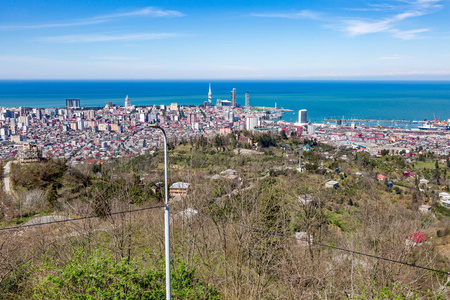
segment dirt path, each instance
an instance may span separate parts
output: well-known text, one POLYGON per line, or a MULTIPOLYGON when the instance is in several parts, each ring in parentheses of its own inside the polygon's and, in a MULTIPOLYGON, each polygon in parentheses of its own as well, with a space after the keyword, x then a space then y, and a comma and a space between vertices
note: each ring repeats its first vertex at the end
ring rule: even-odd
POLYGON ((3 180, 4 186, 4 191, 9 195, 11 195, 10 179, 11 161, 9 161, 4 167, 4 176, 3 180))

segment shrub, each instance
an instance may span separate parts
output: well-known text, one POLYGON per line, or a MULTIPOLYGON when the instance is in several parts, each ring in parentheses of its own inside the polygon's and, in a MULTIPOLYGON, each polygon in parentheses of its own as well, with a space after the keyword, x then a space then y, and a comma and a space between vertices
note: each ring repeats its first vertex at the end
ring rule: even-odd
MULTIPOLYGON (((74 257, 66 266, 59 268, 55 262, 51 261, 46 263, 43 271, 52 273, 47 276, 35 287, 33 297, 35 299, 125 299, 129 300, 138 299, 165 299, 165 273, 164 262, 159 263, 155 268, 141 259, 114 261, 112 255, 106 251, 97 250, 91 255, 86 256, 85 251, 79 250, 74 257)), ((172 298, 177 299, 219 299, 219 293, 215 288, 204 284, 195 276, 195 270, 189 270, 183 262, 177 261, 177 265, 172 271, 172 298)))

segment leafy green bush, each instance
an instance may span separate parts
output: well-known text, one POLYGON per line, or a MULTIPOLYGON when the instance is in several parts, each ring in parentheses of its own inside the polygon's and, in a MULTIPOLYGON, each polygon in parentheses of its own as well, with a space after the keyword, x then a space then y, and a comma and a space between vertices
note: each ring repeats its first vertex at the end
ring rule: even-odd
MULTIPOLYGON (((48 261, 45 265, 43 271, 48 275, 35 287, 33 297, 35 299, 125 299, 129 300, 138 299, 165 299, 165 270, 163 261, 155 266, 150 262, 145 262, 141 259, 136 259, 129 261, 125 259, 116 263, 111 254, 106 251, 97 250, 91 255, 86 256, 85 251, 79 250, 71 261, 61 268, 53 261, 48 261)), ((214 287, 205 285, 195 275, 195 270, 189 270, 183 262, 177 261, 176 266, 172 271, 172 298, 177 299, 219 299, 219 293, 214 287)))

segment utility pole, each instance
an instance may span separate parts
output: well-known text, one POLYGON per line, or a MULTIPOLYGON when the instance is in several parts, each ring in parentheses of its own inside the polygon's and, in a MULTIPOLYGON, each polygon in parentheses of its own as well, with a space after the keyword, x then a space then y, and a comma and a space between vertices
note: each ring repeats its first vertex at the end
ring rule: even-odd
POLYGON ((150 125, 150 127, 159 129, 163 132, 164 142, 164 152, 165 174, 165 208, 164 212, 165 228, 165 256, 166 278, 166 299, 169 300, 171 299, 171 283, 170 260, 170 216, 168 200, 168 169, 167 146, 167 137, 164 129, 157 125, 150 125))
POLYGON ((301 160, 302 150, 300 146, 299 151, 299 172, 303 171, 302 170, 301 160))

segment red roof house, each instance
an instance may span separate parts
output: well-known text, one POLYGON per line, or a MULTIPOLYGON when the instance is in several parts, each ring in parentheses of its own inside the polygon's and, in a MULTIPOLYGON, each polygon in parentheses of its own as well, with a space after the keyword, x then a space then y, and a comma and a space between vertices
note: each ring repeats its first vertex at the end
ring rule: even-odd
POLYGON ((378 173, 377 178, 379 181, 384 181, 387 177, 387 176, 380 174, 379 175, 378 173))
POLYGON ((409 245, 416 246, 414 245, 419 245, 428 241, 424 234, 422 232, 418 232, 407 237, 406 240, 406 244, 409 245))

